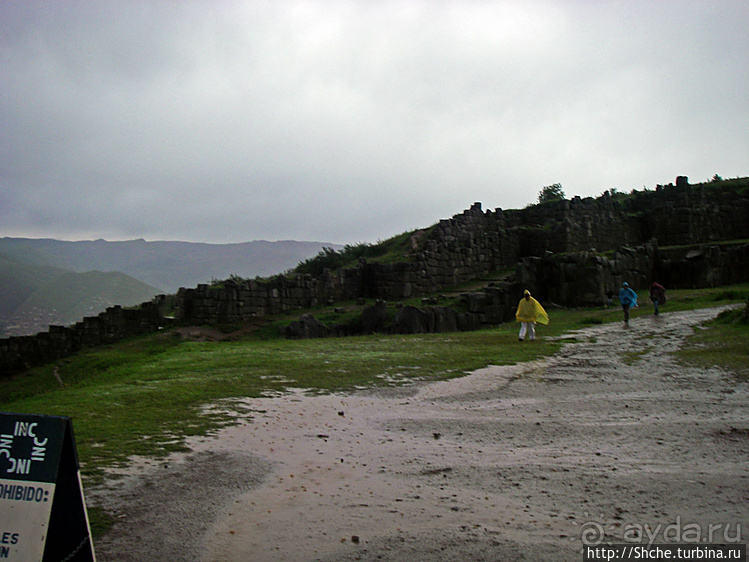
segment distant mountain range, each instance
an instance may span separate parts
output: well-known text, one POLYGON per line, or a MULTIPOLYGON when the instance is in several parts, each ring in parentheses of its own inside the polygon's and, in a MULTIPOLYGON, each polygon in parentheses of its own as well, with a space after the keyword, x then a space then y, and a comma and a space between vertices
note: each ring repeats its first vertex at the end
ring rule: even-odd
POLYGON ((208 244, 181 242, 148 242, 144 240, 113 242, 102 240, 73 242, 48 239, 6 238, 0 238, 0 337, 30 334, 46 330, 49 325, 67 325, 97 314, 112 305, 131 306, 148 300, 159 293, 174 293, 181 287, 190 287, 235 275, 245 278, 281 273, 316 255, 325 247, 340 249, 338 245, 313 242, 281 241, 277 242, 259 241, 235 244, 208 244))

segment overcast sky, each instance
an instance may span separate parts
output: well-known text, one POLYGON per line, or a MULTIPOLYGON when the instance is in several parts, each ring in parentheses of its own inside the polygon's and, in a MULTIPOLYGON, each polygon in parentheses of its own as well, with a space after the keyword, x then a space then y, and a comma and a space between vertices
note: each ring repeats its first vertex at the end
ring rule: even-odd
POLYGON ((458 214, 480 200, 485 208, 516 209, 535 202, 543 186, 561 182, 567 196, 597 196, 611 187, 624 191, 651 189, 686 174, 692 182, 749 175, 749 4, 746 0, 498 1, 204 1, 6 0, 0 1, 0 236, 168 240, 214 243, 290 239, 343 243, 372 242, 458 214))

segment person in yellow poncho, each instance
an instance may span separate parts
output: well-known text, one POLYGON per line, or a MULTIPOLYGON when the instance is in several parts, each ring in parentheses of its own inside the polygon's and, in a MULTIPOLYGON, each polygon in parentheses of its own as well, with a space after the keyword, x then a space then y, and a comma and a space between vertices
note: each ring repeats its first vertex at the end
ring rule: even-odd
POLYGON ((535 341, 535 326, 536 322, 546 325, 549 323, 549 318, 547 313, 538 301, 532 297, 529 291, 525 289, 523 299, 520 300, 516 314, 516 320, 521 323, 519 335, 519 341, 524 341, 527 332, 531 341, 535 341))

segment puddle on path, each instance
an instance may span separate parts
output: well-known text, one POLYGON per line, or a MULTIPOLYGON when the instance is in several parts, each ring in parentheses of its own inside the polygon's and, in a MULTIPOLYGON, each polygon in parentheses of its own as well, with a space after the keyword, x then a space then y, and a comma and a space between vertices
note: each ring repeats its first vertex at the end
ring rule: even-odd
MULTIPOLYGON (((749 519, 749 439, 749 391, 717 372, 676 367, 669 355, 696 324, 718 313, 697 311, 651 318, 639 318, 628 328, 612 324, 579 330, 577 341, 564 347, 557 356, 539 362, 483 369, 464 377, 400 390, 364 391, 349 395, 305 395, 303 391, 242 402, 252 411, 246 421, 221 431, 216 437, 194 441, 187 467, 216 490, 216 510, 201 512, 203 497, 177 504, 178 515, 205 520, 192 556, 174 554, 173 559, 216 561, 269 561, 350 560, 368 548, 367 558, 422 560, 439 538, 463 559, 476 558, 478 542, 489 560, 509 544, 529 559, 578 559, 580 530, 588 513, 616 515, 615 522, 668 523, 678 516, 700 521, 749 519), (244 466, 248 475, 257 459, 272 462, 273 470, 255 487, 230 486, 244 466), (632 365, 623 364, 620 353, 639 349, 654 336, 660 341, 632 365), (233 464, 229 471, 198 470, 206 458, 233 464), (398 551, 399 540, 410 540, 411 558, 398 551), (732 491, 735 504, 714 492, 719 486, 732 491), (538 544, 552 548, 541 556, 531 555, 538 544), (396 545, 393 550, 376 550, 384 544, 396 545), (417 553, 413 537, 423 537, 417 553)), ((185 478, 179 472, 174 490, 185 478)))
POLYGON ((370 538, 393 534, 405 528, 458 527, 466 523, 465 512, 470 509, 472 525, 500 528, 503 524, 499 499, 484 491, 454 493, 448 485, 433 485, 434 480, 446 477, 457 465, 475 465, 496 462, 495 455, 461 444, 461 440, 442 434, 438 427, 465 415, 466 406, 442 400, 476 392, 498 392, 517 374, 527 369, 528 365, 484 369, 468 377, 427 385, 413 397, 387 398, 374 395, 285 396, 248 401, 248 405, 255 410, 253 422, 223 431, 219 439, 194 446, 198 452, 203 446, 213 451, 224 449, 251 452, 277 463, 277 469, 261 488, 237 499, 226 515, 216 523, 208 538, 209 560, 310 560, 332 552, 346 543, 362 544, 370 538), (418 433, 396 428, 406 421, 428 420, 435 430, 418 433))
MULTIPOLYGON (((206 536, 207 560, 310 560, 324 557, 353 542, 363 544, 378 537, 430 529, 482 528, 483 532, 527 544, 539 540, 566 544, 571 522, 564 515, 594 494, 592 486, 580 487, 581 496, 567 490, 578 485, 556 472, 569 471, 590 480, 607 479, 622 455, 651 475, 674 471, 658 450, 629 451, 630 433, 643 440, 642 421, 661 411, 660 399, 670 400, 675 389, 663 387, 652 369, 639 371, 616 360, 611 351, 642 346, 642 337, 663 337, 659 357, 664 357, 699 321, 716 313, 694 313, 641 319, 629 330, 613 324, 579 332, 596 337, 596 343, 577 344, 550 361, 553 372, 547 372, 548 361, 504 367, 488 367, 463 378, 423 385, 414 396, 391 398, 368 394, 320 396, 289 395, 247 402, 256 412, 251 423, 224 430, 219 439, 195 445, 195 449, 247 451, 275 462, 277 469, 258 490, 237 498, 206 536), (647 379, 653 386, 644 392, 640 383, 633 386, 630 375, 647 379), (522 380, 521 392, 511 392, 510 383, 522 380), (523 490, 513 494, 499 484, 511 484, 523 490), (622 401, 632 402, 632 411, 622 407, 622 401), (482 485, 472 483, 472 475, 477 475, 482 485)), ((676 470, 694 470, 689 460, 676 470)))

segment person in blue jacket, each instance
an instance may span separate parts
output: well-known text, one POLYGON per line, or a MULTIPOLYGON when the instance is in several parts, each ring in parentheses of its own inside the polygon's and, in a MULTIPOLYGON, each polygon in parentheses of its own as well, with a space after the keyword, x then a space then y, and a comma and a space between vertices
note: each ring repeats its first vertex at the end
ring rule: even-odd
POLYGON ((619 298, 624 314, 624 321, 627 325, 629 321, 629 311, 631 307, 637 307, 638 305, 637 301, 638 297, 635 291, 630 288, 627 282, 624 282, 619 292, 619 298))

